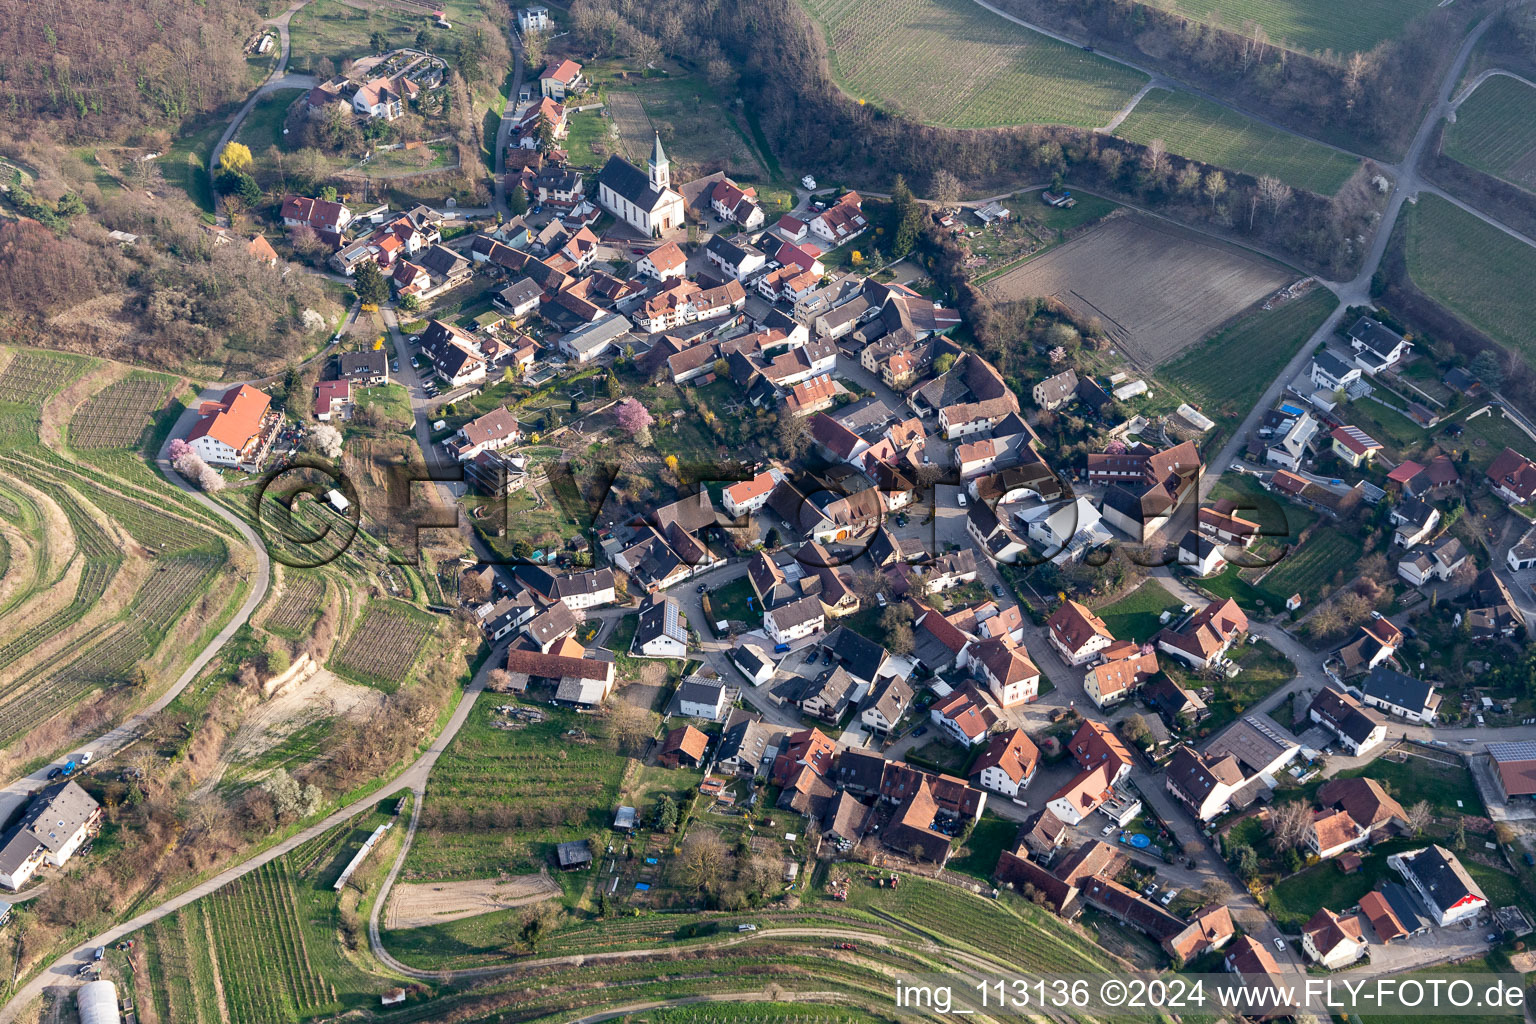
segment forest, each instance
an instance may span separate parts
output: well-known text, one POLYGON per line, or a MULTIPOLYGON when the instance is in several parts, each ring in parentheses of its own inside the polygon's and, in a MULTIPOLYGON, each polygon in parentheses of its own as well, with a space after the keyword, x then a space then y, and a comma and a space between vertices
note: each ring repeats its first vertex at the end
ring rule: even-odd
POLYGON ((176 127, 189 118, 243 98, 252 87, 242 45, 256 29, 258 18, 250 6, 231 0, 116 0, 0 0, 0 14, 6 29, 0 33, 0 123, 43 127, 55 140, 85 138, 127 141, 176 127))

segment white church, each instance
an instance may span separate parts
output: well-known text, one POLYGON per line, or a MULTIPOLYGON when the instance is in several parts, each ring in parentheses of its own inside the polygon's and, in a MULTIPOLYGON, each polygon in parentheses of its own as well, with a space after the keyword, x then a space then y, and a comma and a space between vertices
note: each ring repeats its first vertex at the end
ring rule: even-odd
POLYGON ((598 177, 598 203, 618 218, 646 236, 657 237, 664 233, 681 227, 685 224, 684 202, 682 196, 670 187, 670 167, 657 134, 649 164, 649 175, 645 175, 636 167, 617 155, 611 156, 598 177))

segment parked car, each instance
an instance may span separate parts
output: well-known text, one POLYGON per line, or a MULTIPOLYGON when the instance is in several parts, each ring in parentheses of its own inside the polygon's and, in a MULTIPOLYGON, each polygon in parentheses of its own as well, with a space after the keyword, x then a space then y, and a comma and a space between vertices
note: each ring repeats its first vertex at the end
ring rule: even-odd
POLYGON ((59 766, 55 766, 47 773, 47 779, 50 781, 57 779, 62 775, 63 769, 59 766))
POLYGON ((749 923, 746 923, 738 925, 738 932, 752 932, 756 931, 758 926, 755 924, 749 923))
POLYGON ((958 507, 963 508, 967 507, 967 498, 963 491, 962 492, 957 493, 957 503, 958 507))
POLYGON ((1286 949, 1286 944, 1283 938, 1277 936, 1273 941, 1277 950, 1284 952, 1286 949))
POLYGON ((79 764, 83 767, 90 764, 94 756, 94 751, 85 751, 78 755, 79 764))
POLYGON ((1111 835, 1115 831, 1116 827, 1113 823, 1101 830, 1101 835, 1107 837, 1111 835))
POLYGON ((93 955, 93 961, 100 961, 104 958, 106 950, 104 946, 97 946, 93 955))
POLYGON ((928 732, 928 725, 922 725, 911 734, 915 737, 922 737, 928 732))
POLYGON ((991 591, 995 597, 1002 598, 1004 594, 1003 588, 997 584, 992 584, 991 591))
POLYGON ((1176 889, 1168 889, 1160 901, 1161 906, 1168 907, 1181 890, 1176 889))
POLYGON ((700 594, 704 593, 708 590, 708 586, 705 584, 699 584, 696 588, 696 592, 700 594))
POLYGON ((1157 883, 1153 882, 1143 889, 1143 895, 1150 897, 1156 893, 1159 889, 1159 885, 1157 883))

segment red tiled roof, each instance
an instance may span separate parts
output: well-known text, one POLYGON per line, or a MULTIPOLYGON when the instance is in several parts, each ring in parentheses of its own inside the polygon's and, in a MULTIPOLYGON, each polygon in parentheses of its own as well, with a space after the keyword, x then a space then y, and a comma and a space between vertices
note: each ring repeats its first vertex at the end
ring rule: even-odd
POLYGON ((262 420, 270 405, 270 397, 265 393, 249 385, 242 384, 226 392, 218 403, 204 403, 202 416, 187 435, 188 441, 204 436, 210 437, 240 451, 260 430, 262 420))

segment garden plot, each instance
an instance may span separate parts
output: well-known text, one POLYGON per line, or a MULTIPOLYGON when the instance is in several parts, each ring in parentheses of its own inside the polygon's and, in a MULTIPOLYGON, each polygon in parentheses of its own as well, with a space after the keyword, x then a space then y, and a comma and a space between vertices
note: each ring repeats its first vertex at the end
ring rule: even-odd
POLYGON ((436 620, 429 614, 399 601, 376 601, 370 604, 363 618, 333 661, 332 667, 342 674, 363 683, 391 691, 405 681, 430 637, 436 632, 436 620))
POLYGON ((547 874, 542 873, 507 878, 424 884, 407 884, 396 886, 391 892, 384 926, 390 930, 424 927, 560 897, 563 889, 547 874))
POLYGON ((324 576, 317 572, 300 569, 289 569, 284 572, 282 589, 267 615, 264 625, 268 630, 281 636, 296 639, 303 637, 322 609, 327 591, 327 584, 324 576))
POLYGON ((1152 369, 1205 338, 1230 319, 1291 281, 1294 275, 1278 265, 1143 217, 1118 216, 989 283, 985 289, 1001 301, 1051 296, 1086 318, 1096 318, 1121 352, 1145 370, 1152 369))

